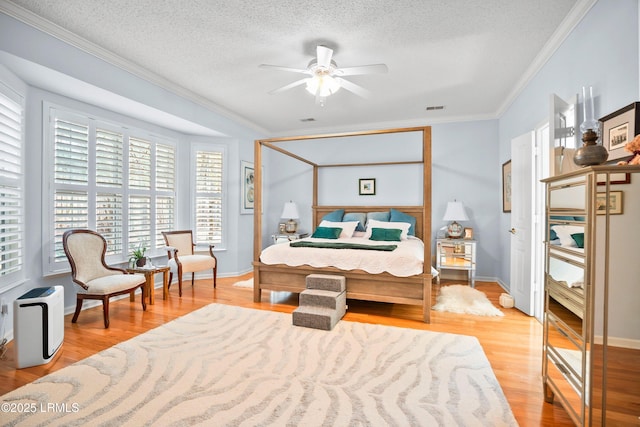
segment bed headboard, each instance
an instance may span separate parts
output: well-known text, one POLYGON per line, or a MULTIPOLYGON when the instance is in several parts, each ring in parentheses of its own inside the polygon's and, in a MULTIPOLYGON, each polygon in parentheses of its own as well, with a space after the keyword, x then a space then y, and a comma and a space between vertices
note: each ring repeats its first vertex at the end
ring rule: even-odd
MULTIPOLYGON (((373 212, 388 211, 392 208, 412 216, 416 217, 415 236, 425 241, 424 234, 424 206, 342 206, 334 205, 332 206, 313 206, 312 209, 313 212, 312 219, 314 226, 319 225, 323 216, 338 209, 344 209, 345 213, 364 212, 373 212)), ((428 236, 427 241, 430 241, 430 236, 428 236)))

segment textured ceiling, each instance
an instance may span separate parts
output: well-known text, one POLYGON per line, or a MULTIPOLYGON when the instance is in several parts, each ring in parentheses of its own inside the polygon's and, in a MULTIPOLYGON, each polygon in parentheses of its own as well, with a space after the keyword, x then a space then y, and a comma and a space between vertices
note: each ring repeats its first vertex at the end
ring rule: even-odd
POLYGON ((14 0, 13 2, 86 40, 171 83, 211 102, 273 135, 315 131, 377 128, 388 125, 421 125, 445 121, 494 118, 506 107, 544 50, 574 6, 586 0, 465 0, 443 1, 415 0, 352 0, 348 1, 266 0, 201 1, 171 0, 14 0), (388 74, 349 77, 352 81, 372 91, 371 98, 365 99, 343 90, 328 98, 325 107, 318 106, 303 85, 278 95, 267 92, 301 78, 299 74, 260 69, 262 63, 304 68, 315 55, 315 46, 320 43, 334 48, 334 59, 340 67, 385 63, 389 69, 388 74), (443 110, 426 112, 426 106, 445 105, 443 110), (310 122, 300 122, 306 118, 315 118, 310 122))

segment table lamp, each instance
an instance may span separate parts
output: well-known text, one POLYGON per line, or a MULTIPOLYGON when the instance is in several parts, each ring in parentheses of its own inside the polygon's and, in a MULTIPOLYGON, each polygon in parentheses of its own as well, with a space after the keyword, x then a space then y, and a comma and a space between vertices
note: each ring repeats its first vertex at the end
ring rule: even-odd
POLYGON ((460 238, 463 233, 463 227, 455 221, 466 221, 469 219, 461 202, 453 201, 455 202, 448 202, 446 210, 443 219, 445 221, 452 221, 447 228, 448 238, 460 238))
POLYGON ((289 218, 285 225, 285 231, 288 233, 295 233, 297 229, 297 222, 294 220, 299 219, 299 216, 296 204, 291 201, 285 203, 282 211, 281 218, 285 219, 289 218))

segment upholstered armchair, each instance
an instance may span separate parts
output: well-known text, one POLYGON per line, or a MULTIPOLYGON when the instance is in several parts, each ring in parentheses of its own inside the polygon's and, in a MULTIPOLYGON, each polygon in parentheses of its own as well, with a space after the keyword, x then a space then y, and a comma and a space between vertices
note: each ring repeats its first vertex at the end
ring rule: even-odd
POLYGON ((108 266, 105 261, 105 257, 107 246, 106 240, 99 234, 91 230, 74 229, 65 232, 63 236, 63 247, 71 267, 73 281, 81 287, 77 295, 76 308, 71 323, 76 323, 78 317, 85 299, 101 300, 103 305, 105 329, 109 327, 109 298, 125 294, 132 294, 137 288, 141 288, 142 294, 142 308, 146 311, 146 280, 143 274, 128 274, 125 270, 108 266))
POLYGON ((170 288, 174 273, 178 275, 179 296, 182 296, 182 277, 184 273, 191 273, 191 281, 193 287, 195 272, 212 269, 213 273, 213 286, 216 287, 217 271, 217 260, 213 252, 214 245, 209 244, 208 254, 198 254, 194 252, 195 244, 193 241, 193 235, 191 230, 182 230, 178 231, 162 232, 167 247, 168 257, 168 266, 170 267, 169 286, 170 288))

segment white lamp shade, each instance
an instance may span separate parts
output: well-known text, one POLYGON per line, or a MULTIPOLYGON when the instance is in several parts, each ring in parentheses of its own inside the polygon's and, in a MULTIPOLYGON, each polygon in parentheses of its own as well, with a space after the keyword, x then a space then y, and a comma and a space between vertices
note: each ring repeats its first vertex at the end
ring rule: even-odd
POLYGON ((445 221, 466 221, 469 219, 464 208, 463 203, 455 201, 453 202, 448 202, 446 210, 443 219, 445 221))
POLYGON ((294 219, 298 219, 299 217, 297 206, 294 202, 290 201, 285 203, 283 209, 281 216, 281 218, 294 219))

